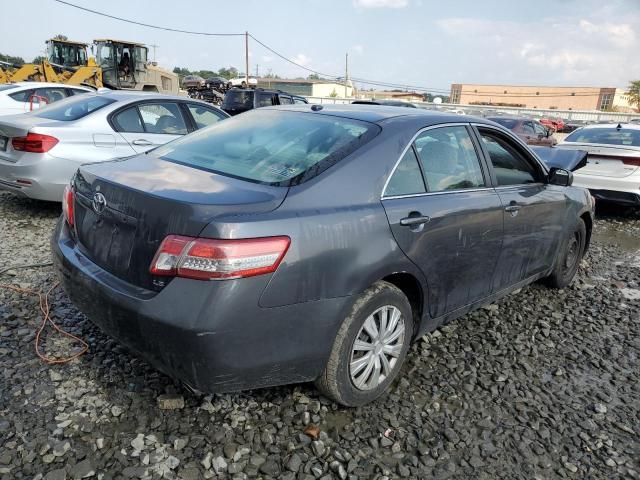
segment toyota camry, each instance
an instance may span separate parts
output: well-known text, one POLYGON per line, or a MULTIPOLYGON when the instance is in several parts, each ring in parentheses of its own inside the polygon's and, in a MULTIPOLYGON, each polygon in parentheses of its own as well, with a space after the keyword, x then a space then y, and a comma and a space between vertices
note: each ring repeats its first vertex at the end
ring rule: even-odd
POLYGON ((64 193, 63 213, 51 241, 59 276, 73 302, 101 328, 166 373, 201 391, 222 392, 314 380, 323 394, 346 406, 362 405, 379 397, 400 373, 412 341, 440 325, 539 279, 558 289, 570 284, 590 241, 594 203, 587 190, 572 186, 572 172, 547 165, 511 132, 487 120, 406 108, 355 105, 293 106, 258 109, 191 134, 138 157, 81 166, 64 193))

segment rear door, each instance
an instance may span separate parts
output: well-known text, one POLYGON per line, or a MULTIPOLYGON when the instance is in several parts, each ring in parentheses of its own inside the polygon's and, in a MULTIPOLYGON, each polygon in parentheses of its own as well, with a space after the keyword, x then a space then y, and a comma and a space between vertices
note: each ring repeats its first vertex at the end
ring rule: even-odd
POLYGON ((178 102, 159 102, 146 102, 134 105, 124 110, 119 111, 112 116, 111 121, 113 126, 131 146, 138 153, 143 153, 153 148, 167 143, 188 133, 187 123, 178 102))
POLYGON ((502 203, 492 187, 476 143, 467 125, 456 124, 424 129, 407 148, 386 185, 382 201, 395 239, 404 252, 425 274, 428 284, 428 303, 431 317, 438 317, 487 296, 491 293, 491 281, 500 253, 503 231, 502 203))
POLYGON ((500 130, 485 126, 478 126, 479 137, 487 162, 491 168, 491 176, 502 204, 504 212, 504 239, 493 287, 494 291, 500 290, 548 269, 552 266, 560 240, 567 202, 563 187, 546 184, 546 171, 518 142, 500 130))

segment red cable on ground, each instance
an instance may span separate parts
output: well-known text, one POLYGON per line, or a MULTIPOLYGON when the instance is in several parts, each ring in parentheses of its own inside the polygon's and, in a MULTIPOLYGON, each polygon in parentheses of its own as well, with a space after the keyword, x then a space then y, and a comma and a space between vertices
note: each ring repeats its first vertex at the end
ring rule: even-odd
POLYGON ((0 284, 0 288, 11 290, 19 293, 23 293, 37 295, 39 299, 40 309, 43 316, 42 322, 37 332, 35 342, 35 349, 37 356, 47 364, 62 364, 67 363, 79 357, 88 351, 89 346, 85 341, 61 328, 51 319, 50 314, 49 295, 59 284, 57 281, 43 296, 42 291, 37 291, 30 289, 26 289, 4 284, 0 284), (78 342, 82 345, 82 349, 78 352, 71 356, 62 358, 54 358, 48 356, 40 350, 40 340, 42 333, 46 327, 48 323, 59 333, 78 342))

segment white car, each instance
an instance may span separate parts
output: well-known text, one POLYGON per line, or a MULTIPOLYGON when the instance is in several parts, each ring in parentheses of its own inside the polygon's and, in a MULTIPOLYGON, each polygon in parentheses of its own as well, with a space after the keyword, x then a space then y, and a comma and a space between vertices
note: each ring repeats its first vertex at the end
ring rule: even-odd
POLYGON ((101 162, 142 153, 169 142, 181 136, 216 123, 229 117, 227 113, 209 104, 186 97, 177 97, 155 93, 105 90, 72 97, 30 113, 0 117, 0 189, 11 191, 19 195, 41 200, 60 201, 65 187, 80 164, 101 162))
POLYGON ((258 82, 256 77, 249 76, 247 85, 247 79, 244 74, 238 74, 238 76, 229 80, 228 86, 229 88, 236 87, 245 88, 250 87, 252 88, 257 87, 258 82))
POLYGON ((58 83, 34 82, 18 82, 0 85, 0 115, 8 115, 22 113, 26 113, 51 103, 76 95, 94 91, 93 89, 81 86, 71 86, 58 83))
POLYGON ((640 125, 628 123, 624 124, 613 124, 589 125, 578 129, 568 135, 562 143, 558 144, 557 148, 588 151, 587 166, 574 171, 574 185, 588 188, 596 199, 631 206, 640 207, 640 125))

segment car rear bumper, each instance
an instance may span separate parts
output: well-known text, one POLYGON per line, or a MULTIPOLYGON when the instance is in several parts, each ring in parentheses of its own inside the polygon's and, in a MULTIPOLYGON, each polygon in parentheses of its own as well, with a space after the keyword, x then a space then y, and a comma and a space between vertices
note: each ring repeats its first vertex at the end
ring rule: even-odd
POLYGON ((62 284, 73 303, 105 332, 143 357, 158 369, 198 390, 209 392, 233 391, 307 381, 317 378, 323 370, 340 323, 351 303, 351 297, 336 298, 272 308, 260 308, 257 301, 269 281, 268 276, 213 282, 176 278, 158 293, 136 287, 117 278, 93 263, 78 250, 66 225, 59 221, 52 239, 53 258, 62 284))
POLYGON ((579 171, 574 172, 574 185, 583 187, 588 189, 597 200, 612 202, 633 206, 640 206, 640 174, 634 173, 625 177, 608 177, 585 174, 580 174, 579 171))
POLYGON ((15 163, 0 159, 0 189, 10 191, 34 199, 61 202, 64 187, 68 184, 80 163, 48 156, 48 154, 31 154, 35 158, 22 159, 15 163))

